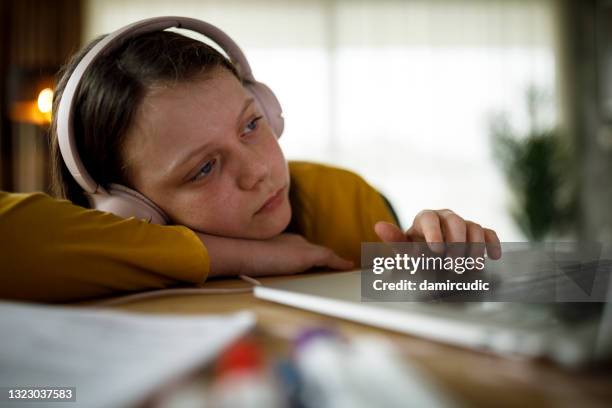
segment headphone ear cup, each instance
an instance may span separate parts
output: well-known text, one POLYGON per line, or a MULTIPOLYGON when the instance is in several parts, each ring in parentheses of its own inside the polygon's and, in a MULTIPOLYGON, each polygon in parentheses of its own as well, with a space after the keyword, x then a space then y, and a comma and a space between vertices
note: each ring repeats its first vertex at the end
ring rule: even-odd
POLYGON ((134 217, 140 219, 156 224, 163 225, 169 224, 170 221, 166 214, 154 203, 143 195, 136 191, 127 187, 117 184, 111 184, 106 193, 100 193, 88 194, 92 208, 103 211, 109 212, 121 217, 126 218, 134 217))
POLYGON ((284 119, 282 115, 282 109, 280 103, 275 95, 270 88, 261 82, 253 81, 247 81, 244 85, 249 92, 253 95, 263 112, 268 122, 279 139, 282 134, 284 129, 284 119))

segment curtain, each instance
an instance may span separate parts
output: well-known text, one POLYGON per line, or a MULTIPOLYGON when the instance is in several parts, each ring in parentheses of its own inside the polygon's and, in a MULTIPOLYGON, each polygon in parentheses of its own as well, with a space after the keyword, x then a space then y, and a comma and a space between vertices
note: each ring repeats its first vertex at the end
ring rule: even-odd
POLYGON ((88 0, 85 5, 84 39, 89 39, 141 18, 163 15, 183 15, 202 19, 221 27, 241 45, 251 63, 256 77, 274 89, 284 108, 287 125, 281 143, 289 159, 312 160, 343 166, 361 174, 389 198, 406 227, 418 211, 425 208, 451 208, 465 217, 496 229, 503 241, 523 240, 508 214, 509 196, 505 182, 491 154, 489 123, 494 114, 504 113, 519 133, 529 127, 525 97, 530 88, 547 97, 540 116, 545 125, 553 126, 556 120, 555 35, 554 2, 546 0, 318 1, 214 1, 88 0))

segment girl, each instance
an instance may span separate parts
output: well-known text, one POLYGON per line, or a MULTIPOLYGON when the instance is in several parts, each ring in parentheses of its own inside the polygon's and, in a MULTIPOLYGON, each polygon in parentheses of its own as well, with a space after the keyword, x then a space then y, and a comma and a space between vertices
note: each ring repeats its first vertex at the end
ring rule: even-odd
MULTIPOLYGON (((239 73, 228 59, 206 44, 173 32, 160 31, 134 36, 117 49, 98 57, 80 81, 73 118, 78 151, 90 174, 103 186, 113 183, 123 184, 141 193, 163 210, 175 224, 181 224, 199 232, 207 250, 209 261, 208 275, 263 274, 286 274, 300 272, 316 266, 347 270, 360 262, 360 242, 375 241, 479 242, 489 244, 490 256, 499 257, 499 241, 495 232, 463 219, 449 210, 423 211, 416 216, 412 226, 405 232, 401 232, 391 209, 381 195, 358 176, 348 171, 310 163, 287 163, 271 128, 257 103, 243 86, 239 73)), ((68 172, 59 152, 55 122, 52 126, 52 144, 54 163, 54 190, 57 195, 84 206, 89 205, 86 196, 68 172)), ((75 66, 99 38, 74 57, 61 73, 54 100, 55 114, 67 81, 75 66)))

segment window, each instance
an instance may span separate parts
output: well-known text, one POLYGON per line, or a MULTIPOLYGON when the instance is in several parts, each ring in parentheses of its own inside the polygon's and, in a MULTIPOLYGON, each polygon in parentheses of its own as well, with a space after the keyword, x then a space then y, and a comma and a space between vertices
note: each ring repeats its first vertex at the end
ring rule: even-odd
POLYGON ((349 168, 361 174, 392 201, 405 227, 416 213, 425 208, 451 208, 463 216, 496 229, 503 241, 524 240, 508 214, 510 200, 505 181, 492 158, 488 130, 489 119, 495 112, 505 112, 518 129, 527 128, 526 95, 529 86, 551 94, 550 121, 554 121, 555 69, 553 2, 544 0, 335 1, 213 1, 89 0, 86 9, 85 39, 89 39, 141 18, 163 15, 183 15, 205 20, 219 26, 237 41, 246 52, 257 78, 273 88, 285 109, 286 127, 281 142, 288 158, 326 162, 349 168))

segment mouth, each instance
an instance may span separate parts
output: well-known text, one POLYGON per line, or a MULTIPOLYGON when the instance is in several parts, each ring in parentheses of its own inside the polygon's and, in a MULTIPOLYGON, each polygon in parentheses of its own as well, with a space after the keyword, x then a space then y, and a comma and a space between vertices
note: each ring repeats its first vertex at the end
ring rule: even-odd
POLYGON ((256 215, 273 211, 280 206, 284 199, 284 193, 287 187, 284 186, 272 194, 255 213, 256 215))

